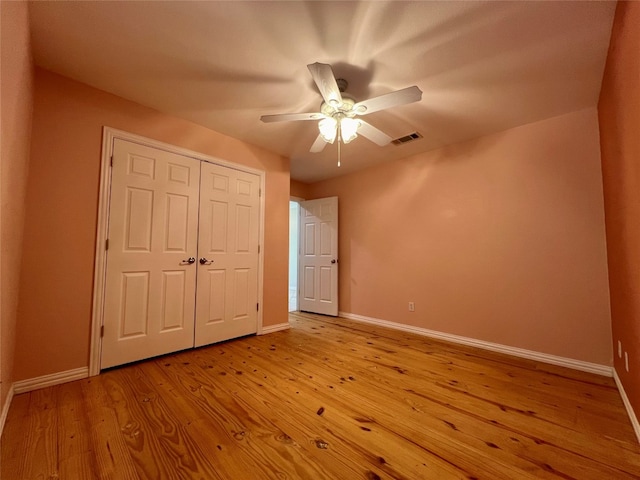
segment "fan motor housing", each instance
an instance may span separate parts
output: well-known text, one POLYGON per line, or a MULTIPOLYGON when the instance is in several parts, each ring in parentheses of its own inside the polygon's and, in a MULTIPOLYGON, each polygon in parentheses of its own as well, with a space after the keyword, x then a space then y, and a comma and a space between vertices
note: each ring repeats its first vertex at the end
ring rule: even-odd
POLYGON ((352 116, 356 114, 353 110, 353 107, 356 103, 354 99, 343 95, 342 98, 342 103, 336 107, 332 106, 323 101, 320 108, 321 113, 327 116, 331 117, 337 113, 341 113, 347 116, 352 116))

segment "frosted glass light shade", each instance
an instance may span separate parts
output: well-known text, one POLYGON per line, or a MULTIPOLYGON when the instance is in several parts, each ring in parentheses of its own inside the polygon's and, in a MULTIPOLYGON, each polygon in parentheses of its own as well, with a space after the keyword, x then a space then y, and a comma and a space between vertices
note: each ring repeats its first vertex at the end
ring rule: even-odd
POLYGON ((357 137, 357 130, 360 125, 359 121, 352 118, 346 117, 341 119, 340 123, 341 131, 341 136, 342 140, 345 144, 348 143, 357 137))
POLYGON ((337 122, 333 117, 329 117, 322 119, 319 123, 319 128, 320 134, 327 143, 333 143, 335 139, 337 132, 337 122))

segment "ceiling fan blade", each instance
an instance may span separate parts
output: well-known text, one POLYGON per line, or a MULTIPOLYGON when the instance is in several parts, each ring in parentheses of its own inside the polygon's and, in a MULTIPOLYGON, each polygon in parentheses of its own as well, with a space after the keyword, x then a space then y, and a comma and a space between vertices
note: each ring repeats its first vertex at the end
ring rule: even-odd
POLYGON ((330 106, 337 107, 342 104, 342 97, 334 75, 330 65, 316 62, 312 64, 307 65, 310 72, 325 102, 330 106))
POLYGON ((311 113, 296 113, 286 114, 264 115, 260 117, 260 121, 267 123, 286 121, 314 120, 320 120, 326 116, 322 113, 316 112, 311 113))
POLYGON ((360 125, 358 129, 358 134, 366 138, 380 146, 384 146, 388 144, 392 141, 392 138, 380 130, 366 122, 359 119, 360 125))
POLYGON ((327 142, 323 139, 322 135, 318 135, 318 136, 314 142, 310 150, 310 152, 315 153, 321 152, 325 147, 327 142))
POLYGON ((420 101, 422 97, 422 92, 417 86, 413 86, 376 97, 357 103, 353 107, 353 111, 360 115, 364 115, 392 107, 415 102, 420 101))

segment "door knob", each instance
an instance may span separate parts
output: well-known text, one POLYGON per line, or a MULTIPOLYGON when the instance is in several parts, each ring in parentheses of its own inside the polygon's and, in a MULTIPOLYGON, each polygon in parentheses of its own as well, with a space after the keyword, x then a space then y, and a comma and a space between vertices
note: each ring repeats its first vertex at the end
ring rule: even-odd
POLYGON ((336 259, 332 259, 331 262, 331 264, 336 264, 338 261, 336 259))
POLYGON ((195 263, 196 260, 195 257, 190 257, 187 259, 182 261, 181 263, 185 264, 191 264, 195 263))
MULTIPOLYGON (((199 263, 202 265, 208 265, 213 263, 213 260, 210 261, 208 260, 204 257, 202 257, 201 259, 200 257, 199 263)), ((195 262, 195 259, 194 260, 195 262)))

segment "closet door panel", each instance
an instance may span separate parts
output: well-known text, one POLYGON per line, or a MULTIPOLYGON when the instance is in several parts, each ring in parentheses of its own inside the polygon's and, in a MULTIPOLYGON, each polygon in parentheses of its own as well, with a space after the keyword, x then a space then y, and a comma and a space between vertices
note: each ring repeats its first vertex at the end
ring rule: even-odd
POLYGON ((201 173, 198 281, 196 312, 195 345, 200 346, 257 332, 258 272, 259 206, 259 191, 260 181, 258 176, 230 168, 203 162, 201 173))
POLYGON ((109 248, 107 252, 104 321, 104 335, 102 341, 101 369, 188 348, 193 346, 196 275, 196 264, 185 261, 197 255, 197 244, 200 161, 135 143, 116 139, 114 145, 109 218, 109 248))

